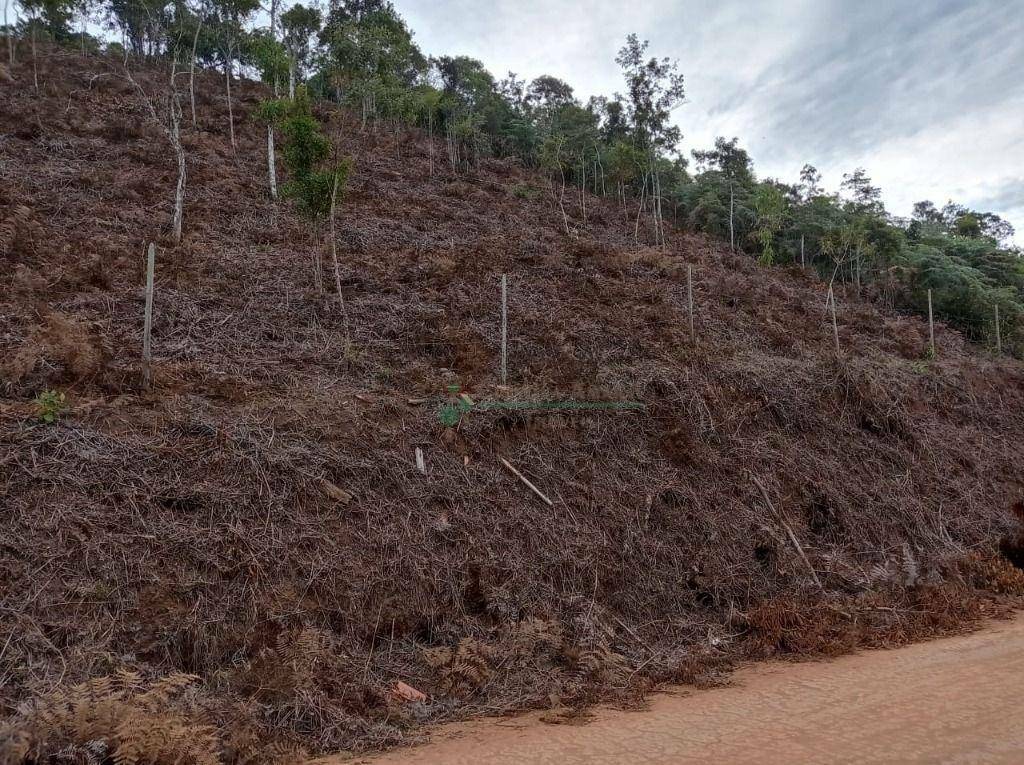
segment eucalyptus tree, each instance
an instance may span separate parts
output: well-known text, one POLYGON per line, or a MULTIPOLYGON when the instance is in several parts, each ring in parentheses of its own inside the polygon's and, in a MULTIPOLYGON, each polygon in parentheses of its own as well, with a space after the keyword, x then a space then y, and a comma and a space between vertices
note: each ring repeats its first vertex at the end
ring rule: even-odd
POLYGON ((303 72, 309 63, 312 37, 320 31, 322 18, 318 8, 305 6, 300 3, 293 6, 281 15, 282 40, 288 55, 288 88, 289 98, 295 98, 296 84, 299 73, 303 72))

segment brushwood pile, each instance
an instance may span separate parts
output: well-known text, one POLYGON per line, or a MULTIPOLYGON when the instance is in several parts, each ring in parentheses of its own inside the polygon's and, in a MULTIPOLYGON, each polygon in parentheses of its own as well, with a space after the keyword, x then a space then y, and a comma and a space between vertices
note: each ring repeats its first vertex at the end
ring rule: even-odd
POLYGON ((469 167, 451 168, 442 139, 372 121, 326 103, 314 107, 333 145, 353 163, 335 221, 345 312, 340 311, 325 234, 266 193, 266 127, 254 117, 265 87, 243 80, 232 87, 236 148, 230 145, 222 74, 197 74, 198 129, 181 127, 188 170, 182 243, 169 239, 178 163, 140 98, 166 86, 167 72, 141 68, 129 82, 114 62, 49 48, 39 59, 39 94, 26 55, 0 84, 0 714, 0 751, 13 758, 66 746, 102 761, 113 748, 159 751, 166 762, 291 762, 309 753, 373 750, 415 740, 432 723, 477 714, 550 707, 567 714, 599 701, 635 703, 660 683, 719 683, 737 661, 763 657, 830 655, 961 630, 1014 607, 1024 591, 1024 369, 936 325, 936 358, 930 358, 928 322, 884 309, 851 286, 837 289, 838 355, 822 280, 798 267, 768 267, 720 242, 672 227, 662 248, 634 204, 587 195, 585 220, 578 196, 514 161, 482 158, 469 167), (145 248, 156 242, 152 385, 142 387, 145 248), (501 385, 501 274, 508 275, 508 380, 501 385), (692 275, 694 333, 689 324, 688 274, 692 275))

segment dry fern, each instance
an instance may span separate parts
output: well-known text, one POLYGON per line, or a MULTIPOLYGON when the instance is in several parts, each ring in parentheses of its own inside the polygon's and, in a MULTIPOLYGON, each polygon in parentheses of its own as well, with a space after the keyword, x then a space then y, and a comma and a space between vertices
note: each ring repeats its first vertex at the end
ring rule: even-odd
POLYGON ((100 765, 111 762, 115 765, 215 765, 219 762, 219 744, 212 728, 197 723, 190 704, 180 698, 199 678, 177 672, 148 684, 136 672, 122 671, 114 675, 95 679, 67 688, 60 689, 36 701, 23 716, 21 727, 30 744, 20 760, 0 759, 0 763, 33 762, 74 763, 81 765, 100 765))
POLYGON ((602 684, 618 684, 624 681, 629 671, 628 661, 622 655, 615 652, 602 642, 589 647, 570 649, 566 650, 566 656, 570 661, 572 669, 572 677, 581 682, 596 682, 602 684))
POLYGON ((470 636, 462 639, 456 648, 434 648, 424 650, 423 654, 425 662, 440 671, 439 689, 443 693, 451 695, 469 695, 485 684, 492 674, 490 648, 470 636))
POLYGON ((0 222, 0 257, 5 256, 13 251, 19 237, 29 226, 31 219, 31 209, 25 206, 21 205, 14 207, 0 222))

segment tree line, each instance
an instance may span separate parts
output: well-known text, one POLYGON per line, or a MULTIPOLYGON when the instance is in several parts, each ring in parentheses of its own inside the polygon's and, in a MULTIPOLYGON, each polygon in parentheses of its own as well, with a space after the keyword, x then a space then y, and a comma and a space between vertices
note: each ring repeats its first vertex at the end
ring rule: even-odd
MULTIPOLYGON (((485 157, 513 158, 546 174, 553 202, 561 208, 567 233, 574 233, 566 210, 573 205, 586 226, 586 192, 616 199, 638 244, 663 245, 669 225, 702 232, 727 240, 733 250, 759 258, 764 264, 798 264, 817 271, 831 285, 841 284, 898 309, 925 313, 930 290, 935 314, 980 343, 994 344, 998 332, 1003 349, 1024 355, 1024 257, 1010 243, 1014 228, 996 214, 955 204, 917 203, 910 218, 894 217, 883 206, 880 192, 863 169, 853 169, 834 192, 822 188, 822 175, 809 163, 792 181, 757 177, 751 158, 736 139, 718 138, 711 148, 680 153, 681 134, 672 116, 685 97, 684 79, 674 61, 650 55, 647 43, 630 34, 615 59, 623 74, 623 91, 582 101, 567 82, 549 74, 526 81, 511 73, 499 80, 478 60, 464 56, 425 56, 407 25, 388 0, 333 0, 328 7, 255 0, 20 0, 20 19, 5 22, 8 37, 41 38, 138 59, 157 56, 224 70, 226 88, 239 72, 261 77, 281 100, 260 111, 267 124, 271 194, 275 194, 273 132, 289 124, 294 134, 298 113, 307 114, 306 97, 351 105, 373 129, 421 128, 442 142, 451 168, 469 169, 485 157), (88 23, 103 23, 114 39, 106 42, 87 33, 88 23), (253 22, 260 10, 268 16, 265 26, 253 22)), ((326 206, 328 184, 336 197, 334 178, 307 173, 287 187, 307 210, 326 206), (310 183, 319 189, 319 203, 310 203, 310 183)))

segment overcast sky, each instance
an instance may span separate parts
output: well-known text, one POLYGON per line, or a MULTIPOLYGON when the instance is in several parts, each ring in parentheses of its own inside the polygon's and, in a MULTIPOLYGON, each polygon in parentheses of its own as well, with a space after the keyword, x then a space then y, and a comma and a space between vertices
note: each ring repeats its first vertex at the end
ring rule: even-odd
POLYGON ((913 202, 928 198, 940 205, 950 199, 1007 217, 1018 230, 1017 243, 1024 242, 1024 0, 645 0, 631 3, 620 0, 394 0, 425 54, 466 54, 481 60, 499 80, 510 70, 527 79, 549 73, 568 81, 581 99, 622 89, 622 79, 613 58, 630 31, 651 42, 650 53, 677 59, 686 78, 687 103, 674 113, 684 136, 683 151, 709 146, 717 135, 737 137, 753 156, 759 176, 794 181, 805 161, 820 168, 828 189, 837 188, 843 173, 862 165, 881 188, 891 213, 908 216, 913 202))

